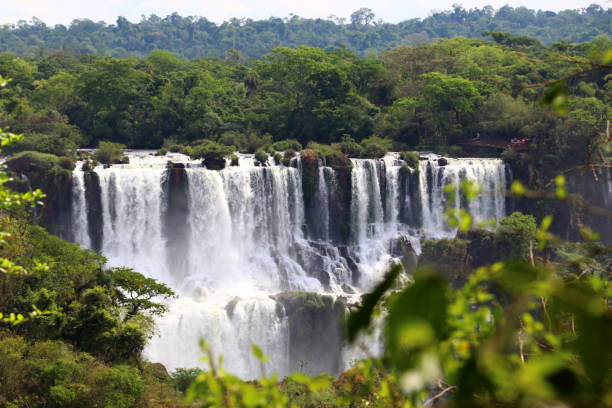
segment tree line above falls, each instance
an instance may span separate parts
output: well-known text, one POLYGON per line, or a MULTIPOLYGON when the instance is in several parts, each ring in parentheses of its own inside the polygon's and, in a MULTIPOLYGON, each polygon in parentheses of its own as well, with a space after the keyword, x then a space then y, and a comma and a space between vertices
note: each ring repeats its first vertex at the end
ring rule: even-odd
POLYGON ((330 16, 326 19, 307 19, 293 15, 287 18, 270 17, 266 20, 258 20, 233 18, 218 25, 202 17, 183 17, 175 13, 164 18, 152 15, 135 24, 120 16, 115 25, 83 19, 74 20, 69 26, 59 25, 51 27, 35 17, 28 22, 22 20, 14 25, 7 24, 0 28, 0 52, 10 52, 31 57, 67 48, 79 53, 121 57, 132 56, 143 59, 154 49, 168 50, 178 56, 194 59, 209 56, 225 57, 230 50, 237 50, 246 57, 260 58, 276 46, 296 47, 307 45, 329 50, 345 48, 361 56, 388 50, 397 46, 431 42, 436 38, 460 36, 482 39, 482 33, 489 31, 504 31, 515 35, 532 37, 546 44, 557 42, 587 42, 598 36, 612 34, 612 9, 593 4, 583 9, 555 12, 505 6, 497 10, 490 6, 467 10, 457 4, 450 10, 435 12, 425 19, 415 18, 395 24, 386 23, 376 17, 370 9, 363 8, 352 13, 349 19, 330 16))
MULTIPOLYGON (((590 42, 566 46, 562 54, 555 48, 495 31, 496 43, 460 37, 422 45, 397 47, 377 57, 362 58, 347 50, 328 51, 304 46, 293 49, 278 46, 260 60, 242 58, 237 54, 228 59, 210 57, 192 60, 180 59, 166 51, 152 51, 146 59, 102 57, 90 54, 76 54, 65 50, 27 59, 10 54, 0 54, 0 75, 13 79, 0 92, 0 125, 26 137, 8 149, 12 152, 31 150, 65 156, 76 147, 97 146, 100 141, 118 142, 133 148, 158 148, 175 144, 195 146, 213 142, 242 151, 271 150, 274 142, 297 140, 290 148, 296 151, 310 143, 333 144, 348 155, 363 154, 372 158, 391 149, 398 151, 428 149, 461 155, 460 144, 475 137, 509 144, 512 138, 529 139, 533 163, 561 169, 590 160, 588 145, 605 131, 605 120, 611 116, 612 82, 609 65, 611 37, 599 37, 590 42), (540 102, 551 95, 542 84, 566 77, 566 81, 557 82, 564 117, 540 102), (577 75, 580 65, 596 63, 603 68, 577 75), (365 150, 354 144, 365 143, 365 150)), ((516 170, 525 172, 525 166, 518 166, 516 170)))

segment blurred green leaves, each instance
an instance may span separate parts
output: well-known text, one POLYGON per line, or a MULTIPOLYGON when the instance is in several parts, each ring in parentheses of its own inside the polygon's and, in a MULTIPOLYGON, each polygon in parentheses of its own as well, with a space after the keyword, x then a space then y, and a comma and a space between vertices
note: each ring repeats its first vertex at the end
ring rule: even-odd
POLYGON ((549 87, 545 92, 542 98, 542 104, 544 105, 551 106, 559 115, 563 116, 567 115, 568 110, 569 94, 565 81, 558 81, 549 87))

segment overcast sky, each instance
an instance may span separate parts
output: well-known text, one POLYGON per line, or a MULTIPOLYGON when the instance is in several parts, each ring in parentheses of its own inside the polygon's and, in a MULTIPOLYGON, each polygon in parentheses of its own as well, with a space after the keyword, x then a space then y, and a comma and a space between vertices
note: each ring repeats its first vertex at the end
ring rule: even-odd
POLYGON ((518 1, 498 0, 481 1, 439 0, 428 1, 420 0, 378 0, 374 1, 336 0, 0 0, 0 23, 14 23, 20 20, 30 20, 33 15, 50 25, 58 24, 67 24, 74 19, 83 18, 110 23, 114 23, 118 16, 123 16, 134 22, 140 21, 141 15, 155 14, 162 17, 177 11, 181 15, 203 16, 212 21, 221 22, 233 17, 259 19, 265 19, 271 16, 286 17, 291 13, 304 17, 316 17, 325 18, 332 14, 341 17, 348 17, 354 11, 362 7, 369 7, 380 18, 388 22, 397 22, 417 17, 426 17, 434 10, 438 11, 450 9, 454 2, 463 5, 466 9, 488 5, 498 8, 508 4, 513 7, 524 6, 534 9, 558 11, 564 9, 581 9, 593 3, 612 8, 612 1, 546 0, 522 0, 518 1))

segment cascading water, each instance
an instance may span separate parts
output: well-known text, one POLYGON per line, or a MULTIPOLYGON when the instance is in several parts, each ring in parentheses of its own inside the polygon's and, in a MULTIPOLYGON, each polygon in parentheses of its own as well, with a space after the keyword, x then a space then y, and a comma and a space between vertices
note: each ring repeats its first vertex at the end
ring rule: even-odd
POLYGON ((453 235, 454 231, 445 228, 443 222, 445 200, 442 187, 448 182, 458 188, 461 180, 479 181, 486 193, 469 207, 477 220, 498 219, 504 216, 505 169, 501 161, 493 159, 447 159, 447 165, 441 165, 435 156, 424 156, 418 169, 408 169, 397 154, 389 154, 382 159, 353 159, 350 177, 350 202, 338 206, 342 196, 337 176, 332 167, 317 166, 312 220, 306 220, 301 165, 256 167, 251 156, 240 155, 240 165, 217 171, 209 170, 183 156, 174 154, 163 157, 140 154, 131 156, 130 164, 96 168, 101 214, 101 237, 93 236, 87 224, 92 198, 80 164, 74 172, 72 212, 73 239, 87 248, 97 242, 112 266, 127 266, 171 285, 180 297, 170 304, 170 311, 157 322, 158 333, 144 350, 149 359, 161 362, 170 369, 200 365, 198 342, 203 337, 215 353, 224 355, 226 369, 246 379, 260 376, 260 365, 251 355, 250 344, 255 343, 274 359, 267 370, 285 375, 292 365, 289 319, 282 305, 272 297, 285 290, 309 291, 353 298, 372 287, 395 259, 394 244, 400 237, 418 252, 421 238, 453 235), (349 232, 343 242, 338 210, 346 207, 349 232), (181 166, 168 168, 169 160, 181 166))
POLYGON ((505 216, 505 206, 506 174, 505 166, 500 159, 474 159, 470 158, 454 159, 442 159, 435 155, 428 155, 426 160, 421 160, 419 170, 420 192, 422 199, 422 222, 423 232, 426 237, 436 238, 451 237, 455 235, 455 230, 445 225, 443 215, 446 206, 450 205, 458 210, 461 206, 460 184, 465 180, 477 183, 481 189, 481 193, 468 206, 469 211, 476 222, 498 221, 505 216), (444 187, 449 184, 453 186, 455 199, 453 203, 447 203, 444 191, 444 187))
POLYGON ((72 184, 72 205, 73 209, 72 214, 72 225, 78 226, 73 231, 73 240, 85 247, 91 248, 91 241, 89 237, 89 233, 87 227, 88 223, 86 202, 84 173, 81 169, 82 165, 79 165, 73 173, 72 184))
POLYGON ((165 238, 162 233, 162 219, 164 200, 162 187, 166 173, 162 167, 145 167, 129 165, 119 165, 111 168, 96 167, 95 171, 98 175, 101 192, 103 226, 102 253, 108 258, 110 266, 126 266, 145 272, 148 276, 165 281, 170 281, 171 277, 166 268, 165 238))

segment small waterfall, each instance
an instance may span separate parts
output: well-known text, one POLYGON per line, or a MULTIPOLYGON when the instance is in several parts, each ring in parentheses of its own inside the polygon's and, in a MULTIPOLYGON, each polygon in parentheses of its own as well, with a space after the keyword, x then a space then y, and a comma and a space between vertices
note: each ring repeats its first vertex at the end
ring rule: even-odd
MULTIPOLYGON (((258 344, 273 359, 268 368, 269 372, 287 373, 291 364, 288 317, 273 296, 284 290, 302 290, 350 297, 359 295, 377 283, 397 256, 396 242, 408 243, 418 252, 422 238, 454 235, 454 231, 444 226, 443 215, 445 209, 444 184, 452 184, 458 192, 461 180, 474 180, 483 187, 483 195, 468 205, 476 220, 499 219, 504 216, 505 169, 501 161, 493 159, 448 159, 445 166, 433 154, 420 161, 418 170, 403 167, 398 154, 389 154, 380 160, 352 159, 352 172, 342 172, 319 164, 315 176, 312 212, 306 225, 300 158, 293 159, 292 166, 256 166, 251 155, 240 155, 240 164, 217 171, 209 170, 181 155, 172 154, 162 157, 133 152, 129 165, 98 166, 93 173, 84 173, 79 165, 74 172, 72 218, 74 240, 86 247, 99 247, 111 266, 127 266, 169 284, 180 296, 169 305, 170 311, 156 322, 158 331, 145 350, 148 359, 161 362, 170 369, 197 366, 200 354, 197 341, 202 337, 210 344, 215 354, 224 356, 226 369, 247 380, 261 375, 259 364, 251 355, 250 343, 258 344), (178 163, 179 167, 168 168, 168 161, 178 163)), ((458 196, 452 206, 467 205, 458 196)))
POLYGON ((325 242, 328 242, 330 238, 330 216, 329 205, 330 207, 331 184, 334 177, 334 173, 332 168, 321 165, 319 167, 318 182, 318 186, 317 190, 318 198, 317 202, 319 211, 319 218, 317 223, 319 227, 318 238, 325 242))
POLYGON ((144 167, 128 165, 120 165, 107 168, 97 167, 94 171, 98 174, 101 192, 103 227, 102 253, 107 257, 111 266, 128 266, 146 275, 167 282, 172 282, 171 273, 165 269, 166 262, 165 239, 162 233, 162 215, 164 210, 165 200, 163 185, 166 174, 165 168, 155 167, 144 167))
POLYGON ((71 215, 73 231, 73 241, 86 248, 91 248, 91 241, 89 236, 88 227, 86 193, 84 174, 80 166, 73 172, 72 183, 72 202, 71 215))
POLYGON ((387 154, 383 159, 385 172, 386 188, 385 213, 385 222, 389 229, 396 230, 398 221, 399 214, 400 198, 399 194, 400 190, 400 176, 401 162, 395 154, 387 154))
POLYGON ((351 234, 352 244, 361 272, 360 286, 366 288, 371 287, 381 275, 385 266, 380 264, 379 260, 385 251, 385 243, 383 238, 385 231, 385 223, 379 175, 379 164, 377 160, 363 159, 352 159, 353 164, 352 179, 351 218, 351 234))
POLYGON ((261 375, 259 361, 252 355, 251 344, 257 344, 267 356, 272 356, 272 361, 266 365, 267 375, 275 372, 282 376, 288 375, 289 335, 287 319, 278 315, 276 302, 267 296, 252 297, 244 300, 236 298, 232 299, 225 296, 204 296, 198 297, 184 296, 175 301, 166 315, 157 321, 157 333, 144 351, 149 360, 163 362, 167 369, 171 370, 182 367, 195 367, 208 368, 208 364, 200 362, 201 351, 199 347, 200 340, 204 339, 211 348, 215 356, 224 356, 224 367, 227 371, 238 375, 244 379, 255 379, 261 375))
POLYGON ((467 208, 476 222, 498 221, 505 216, 505 201, 506 179, 505 166, 501 160, 497 159, 443 159, 446 163, 442 164, 437 156, 432 155, 426 160, 420 160, 420 188, 422 212, 422 226, 424 235, 432 238, 453 237, 456 231, 446 225, 443 217, 447 204, 456 209, 466 206, 464 201, 461 196, 461 181, 468 180, 480 185, 481 193, 467 205, 467 208), (444 191, 444 187, 449 184, 453 186, 455 198, 453 203, 447 203, 444 191))

